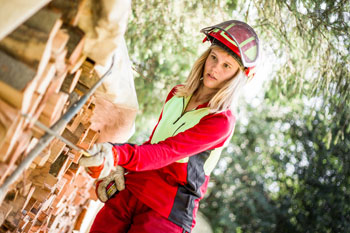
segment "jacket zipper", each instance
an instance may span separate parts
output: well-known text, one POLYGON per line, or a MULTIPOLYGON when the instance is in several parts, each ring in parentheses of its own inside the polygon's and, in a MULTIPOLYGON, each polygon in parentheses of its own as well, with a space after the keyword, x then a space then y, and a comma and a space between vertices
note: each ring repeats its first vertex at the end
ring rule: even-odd
POLYGON ((181 114, 173 123, 173 125, 177 123, 180 118, 185 114, 184 111, 184 105, 185 105, 184 101, 185 101, 183 97, 183 105, 181 114))
POLYGON ((172 136, 174 136, 179 129, 186 124, 185 123, 184 121, 174 132, 172 136))

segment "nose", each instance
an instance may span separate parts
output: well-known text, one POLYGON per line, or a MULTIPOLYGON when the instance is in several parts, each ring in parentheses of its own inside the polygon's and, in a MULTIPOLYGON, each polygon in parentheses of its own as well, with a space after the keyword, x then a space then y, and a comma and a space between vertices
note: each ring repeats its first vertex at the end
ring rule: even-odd
POLYGON ((213 64, 212 69, 213 72, 215 73, 219 73, 220 69, 220 67, 218 63, 214 63, 216 64, 213 64))

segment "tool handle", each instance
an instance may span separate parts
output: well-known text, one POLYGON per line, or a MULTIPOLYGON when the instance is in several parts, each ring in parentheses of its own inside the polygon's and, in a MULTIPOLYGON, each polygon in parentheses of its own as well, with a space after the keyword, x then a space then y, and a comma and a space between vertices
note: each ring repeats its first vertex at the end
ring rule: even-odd
POLYGON ((92 155, 86 151, 84 150, 80 150, 79 152, 83 154, 83 155, 87 157, 91 157, 92 155))

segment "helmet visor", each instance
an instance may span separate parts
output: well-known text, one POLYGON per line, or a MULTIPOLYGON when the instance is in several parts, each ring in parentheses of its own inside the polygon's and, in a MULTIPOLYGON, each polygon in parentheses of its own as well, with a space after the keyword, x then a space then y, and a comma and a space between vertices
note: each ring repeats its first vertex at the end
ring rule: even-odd
POLYGON ((223 23, 201 29, 200 33, 203 32, 212 43, 213 38, 218 39, 226 44, 237 47, 240 53, 240 56, 244 67, 251 67, 256 65, 259 55, 259 41, 258 37, 253 29, 248 25, 242 22, 235 20, 231 20, 223 23))

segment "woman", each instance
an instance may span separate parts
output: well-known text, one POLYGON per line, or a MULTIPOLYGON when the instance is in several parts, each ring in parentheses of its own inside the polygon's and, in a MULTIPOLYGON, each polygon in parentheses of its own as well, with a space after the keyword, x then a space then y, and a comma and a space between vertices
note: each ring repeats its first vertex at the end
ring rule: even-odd
POLYGON ((259 42, 255 33, 249 25, 239 21, 232 20, 200 30, 207 36, 204 41, 209 40, 211 44, 210 48, 200 56, 194 65, 185 84, 174 87, 170 92, 166 100, 158 122, 153 131, 148 141, 141 145, 134 145, 130 144, 116 145, 105 143, 95 145, 91 151, 93 156, 89 158, 82 158, 79 163, 87 168, 88 172, 94 177, 102 177, 111 174, 98 182, 97 193, 100 199, 106 203, 96 217, 90 232, 190 232, 195 224, 195 218, 199 203, 206 191, 210 174, 219 159, 221 150, 231 137, 233 133, 235 122, 235 118, 231 110, 241 88, 253 75, 258 56, 259 42), (114 179, 117 187, 120 192, 112 197, 110 183, 114 179), (117 167, 117 171, 110 173, 111 167, 117 167), (125 187, 124 185, 124 167, 128 172, 125 176, 125 187))

